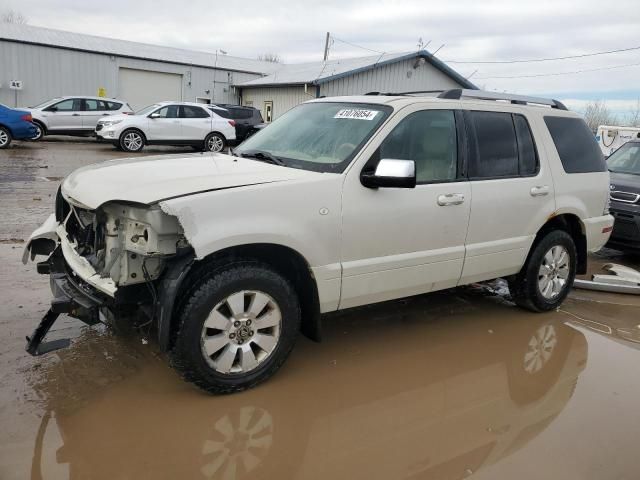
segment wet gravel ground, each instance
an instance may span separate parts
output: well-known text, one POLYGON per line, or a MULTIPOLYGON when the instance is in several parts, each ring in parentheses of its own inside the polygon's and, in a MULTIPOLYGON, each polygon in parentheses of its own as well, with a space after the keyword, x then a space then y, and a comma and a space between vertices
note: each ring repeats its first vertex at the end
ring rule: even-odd
MULTIPOLYGON (((48 280, 20 262, 24 238, 49 215, 60 179, 79 166, 125 156, 108 145, 74 141, 66 142, 18 143, 8 151, 0 151, 0 264, 0 479, 274 479, 415 479, 575 479, 640 479, 637 455, 640 432, 640 297, 575 290, 559 311, 537 316, 513 306, 503 283, 468 287, 357 309, 329 316, 324 322, 325 340, 319 345, 301 337, 291 357, 277 376, 259 388, 237 395, 218 397, 207 396, 179 380, 152 342, 145 345, 137 334, 117 335, 103 327, 85 327, 67 317, 57 323, 50 338, 73 337, 71 348, 36 359, 24 353, 24 340, 47 309, 50 298, 48 280)), ((592 272, 611 261, 639 268, 640 260, 608 250, 591 256, 592 272)), ((145 149, 144 154, 183 151, 170 148, 145 149)))

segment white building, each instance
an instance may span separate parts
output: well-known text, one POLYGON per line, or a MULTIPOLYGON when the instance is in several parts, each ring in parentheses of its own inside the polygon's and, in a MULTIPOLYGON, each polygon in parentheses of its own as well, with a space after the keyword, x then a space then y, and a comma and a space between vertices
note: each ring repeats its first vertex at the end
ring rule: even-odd
POLYGON ((460 88, 476 88, 470 82, 426 51, 397 54, 388 54, 301 64, 278 64, 220 54, 186 50, 81 34, 25 25, 0 23, 0 103, 11 106, 32 106, 54 97, 69 95, 96 95, 126 100, 135 109, 163 100, 210 102, 251 105, 261 110, 265 120, 275 119, 294 106, 309 99, 324 96, 363 94, 373 91, 390 92, 460 88), (21 81, 21 90, 10 89, 12 81, 21 81))

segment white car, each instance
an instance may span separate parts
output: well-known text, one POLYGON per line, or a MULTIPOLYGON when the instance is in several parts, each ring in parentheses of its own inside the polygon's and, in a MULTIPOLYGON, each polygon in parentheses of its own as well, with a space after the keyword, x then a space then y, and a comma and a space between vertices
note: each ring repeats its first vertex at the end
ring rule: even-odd
POLYGON ((250 388, 274 374, 290 353, 299 331, 318 339, 322 313, 504 277, 508 280, 514 303, 535 312, 553 311, 566 299, 576 274, 587 272, 587 252, 598 250, 607 242, 614 223, 609 211, 609 173, 596 141, 583 120, 558 101, 472 90, 450 90, 433 99, 409 95, 320 98, 294 108, 236 148, 231 155, 218 154, 160 157, 153 160, 116 160, 79 169, 64 179, 56 199, 55 214, 33 233, 26 246, 24 261, 38 254, 48 255, 37 271, 50 275, 55 301, 28 343, 27 351, 37 354, 60 346, 40 342, 61 311, 89 323, 139 316, 156 324, 159 344, 184 378, 211 392, 224 393, 250 388))
POLYGON ((130 114, 134 112, 125 100, 85 96, 67 96, 52 99, 30 108, 25 109, 31 113, 34 123, 38 129, 37 135, 32 140, 39 140, 45 135, 69 135, 76 136, 93 134, 98 120, 115 115, 130 114))
POLYGON ((140 152, 144 146, 153 144, 178 146, 183 145, 190 145, 196 149, 217 152, 222 151, 228 143, 236 138, 235 121, 225 118, 215 113, 217 107, 207 106, 198 103, 180 102, 162 102, 148 106, 133 115, 121 115, 98 121, 95 131, 98 138, 109 141, 122 150, 132 152, 140 152))

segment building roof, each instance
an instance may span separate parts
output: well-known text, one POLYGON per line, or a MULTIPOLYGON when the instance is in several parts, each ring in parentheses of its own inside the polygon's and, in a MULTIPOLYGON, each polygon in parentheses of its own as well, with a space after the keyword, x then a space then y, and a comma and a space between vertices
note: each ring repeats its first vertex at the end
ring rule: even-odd
POLYGON ((441 61, 425 50, 390 54, 379 54, 371 56, 353 58, 330 60, 326 62, 317 62, 298 64, 281 65, 279 69, 264 77, 239 84, 240 87, 280 86, 287 85, 301 85, 306 84, 317 85, 378 67, 414 58, 423 58, 433 66, 457 82, 464 88, 477 89, 475 85, 441 61))
POLYGON ((275 71, 280 66, 271 62, 243 58, 219 54, 216 60, 216 53, 187 50, 96 36, 19 24, 0 23, 0 40, 5 40, 37 45, 62 48, 93 53, 99 53, 119 56, 210 68, 216 67, 221 69, 242 72, 265 74, 275 71))

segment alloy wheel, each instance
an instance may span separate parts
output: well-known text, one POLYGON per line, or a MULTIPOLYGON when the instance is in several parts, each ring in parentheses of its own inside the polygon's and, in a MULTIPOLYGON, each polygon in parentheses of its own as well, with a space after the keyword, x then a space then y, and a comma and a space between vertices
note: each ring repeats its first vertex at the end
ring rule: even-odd
POLYGON ((544 256, 538 274, 538 287, 541 294, 546 300, 552 300, 559 296, 567 286, 567 282, 570 274, 570 257, 566 248, 560 245, 554 245, 544 256))
POLYGON ((207 362, 215 371, 225 374, 244 374, 255 369, 266 361, 276 348, 280 336, 282 320, 281 310, 273 298, 264 292, 248 290, 233 293, 217 304, 204 322, 201 337, 201 351, 207 362))
POLYGON ((132 151, 136 151, 142 148, 143 141, 141 135, 135 132, 130 132, 125 135, 123 143, 126 149, 132 151))
POLYGON ((222 138, 216 135, 212 135, 208 138, 207 143, 207 150, 214 152, 221 152, 224 147, 224 142, 222 138))
POLYGON ((8 133, 4 130, 0 129, 0 148, 6 146, 9 142, 9 137, 8 133))

